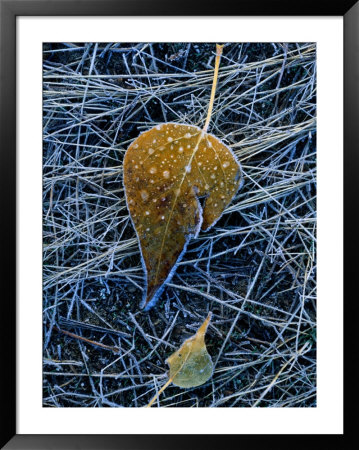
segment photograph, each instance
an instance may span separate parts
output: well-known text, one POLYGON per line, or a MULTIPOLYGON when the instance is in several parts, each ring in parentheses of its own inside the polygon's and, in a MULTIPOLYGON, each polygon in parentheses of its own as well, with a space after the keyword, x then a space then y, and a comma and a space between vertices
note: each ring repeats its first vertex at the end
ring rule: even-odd
POLYGON ((43 408, 317 408, 316 306, 317 168, 316 145, 317 113, 317 46, 315 42, 43 42, 42 49, 42 304, 43 408))

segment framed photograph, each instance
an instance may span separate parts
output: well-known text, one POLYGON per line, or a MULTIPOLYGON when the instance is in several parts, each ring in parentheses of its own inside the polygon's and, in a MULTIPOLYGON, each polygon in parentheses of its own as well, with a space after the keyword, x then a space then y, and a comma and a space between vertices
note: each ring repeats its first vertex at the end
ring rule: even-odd
MULTIPOLYGON (((351 236, 354 173, 358 169, 352 149, 358 133, 358 57, 356 48, 359 8, 355 0, 329 7, 321 2, 291 6, 283 2, 230 5, 206 5, 202 2, 120 1, 57 2, 23 2, 1 0, 1 180, 6 199, 3 225, 4 247, 8 262, 4 267, 5 305, 3 336, 4 408, 6 415, 2 435, 2 448, 191 448, 271 442, 277 446, 296 435, 306 446, 314 439, 344 439, 344 284, 354 279, 344 268, 343 223, 345 202, 347 235, 351 236)), ((351 428, 351 419, 345 418, 346 435, 351 428)))

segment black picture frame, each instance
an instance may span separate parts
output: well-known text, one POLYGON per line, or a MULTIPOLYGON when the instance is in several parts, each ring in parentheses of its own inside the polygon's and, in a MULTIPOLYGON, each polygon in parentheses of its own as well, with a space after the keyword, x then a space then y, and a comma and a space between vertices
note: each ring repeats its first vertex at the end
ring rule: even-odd
POLYGON ((354 342, 355 295, 348 298, 351 292, 356 292, 351 284, 355 279, 354 270, 358 265, 352 262, 354 256, 357 231, 355 212, 357 200, 355 196, 355 181, 359 167, 359 154, 356 150, 359 139, 359 57, 359 3, 355 0, 345 0, 333 3, 323 1, 303 0, 299 3, 280 0, 242 0, 235 3, 224 0, 219 2, 195 0, 86 0, 0 0, 0 87, 1 91, 0 110, 0 190, 4 207, 1 224, 3 268, 2 272, 2 344, 1 348, 2 402, 1 448, 10 449, 72 449, 148 449, 217 448, 264 445, 268 448, 282 448, 295 439, 296 443, 311 448, 317 447, 319 441, 326 439, 338 448, 346 448, 354 426, 354 415, 348 414, 350 389, 348 378, 354 371, 350 344, 354 342), (344 246, 345 263, 344 280, 346 297, 345 304, 345 350, 345 426, 343 435, 138 435, 16 435, 16 16, 66 16, 164 16, 168 15, 221 16, 344 16, 344 22, 344 231, 345 235, 344 246))

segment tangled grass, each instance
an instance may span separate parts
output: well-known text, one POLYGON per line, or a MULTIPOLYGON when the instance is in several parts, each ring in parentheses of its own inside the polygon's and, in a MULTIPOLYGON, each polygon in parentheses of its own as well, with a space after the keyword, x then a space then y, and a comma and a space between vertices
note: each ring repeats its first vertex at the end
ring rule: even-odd
POLYGON ((144 281, 138 245, 126 206, 122 183, 122 161, 126 149, 139 133, 159 123, 171 121, 204 126, 212 82, 215 45, 197 43, 154 44, 146 43, 68 43, 64 44, 44 44, 43 79, 43 181, 44 233, 43 267, 44 407, 144 407, 167 379, 165 360, 185 339, 194 333, 209 311, 214 312, 205 340, 215 365, 213 377, 204 385, 190 390, 169 386, 156 405, 163 407, 312 407, 316 404, 316 47, 310 43, 225 44, 222 57, 215 103, 209 131, 224 141, 233 151, 241 163, 244 175, 244 185, 215 226, 192 241, 173 278, 152 310, 144 312, 139 309, 144 281))

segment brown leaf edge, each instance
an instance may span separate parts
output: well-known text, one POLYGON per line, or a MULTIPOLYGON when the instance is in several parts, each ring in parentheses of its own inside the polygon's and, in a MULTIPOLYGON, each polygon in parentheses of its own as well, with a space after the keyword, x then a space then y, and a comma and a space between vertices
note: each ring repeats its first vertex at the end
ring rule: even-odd
MULTIPOLYGON (((200 220, 194 232, 187 235, 187 238, 182 251, 178 257, 176 262, 169 273, 167 277, 158 289, 148 304, 146 306, 148 281, 148 274, 141 248, 139 235, 138 234, 134 223, 130 213, 129 216, 139 244, 139 248, 141 263, 145 276, 145 281, 143 289, 142 300, 139 307, 145 311, 150 310, 157 302, 164 290, 166 285, 172 278, 187 249, 188 244, 192 239, 196 239, 201 229, 203 218, 203 209, 198 197, 196 197, 200 215, 200 220)), ((238 192, 242 188, 244 181, 242 167, 236 156, 230 147, 226 145, 223 141, 211 133, 205 132, 207 134, 220 141, 228 150, 238 165, 241 179, 237 190, 233 195, 231 201, 227 206, 231 203, 238 192)), ((190 124, 171 122, 167 122, 165 123, 161 123, 142 132, 135 138, 137 139, 144 133, 158 126, 165 125, 194 126, 190 124)), ((123 178, 123 187, 127 210, 130 211, 128 203, 128 200, 123 178)), ((224 212, 207 228, 203 232, 209 231, 218 221, 222 216, 224 212)))

